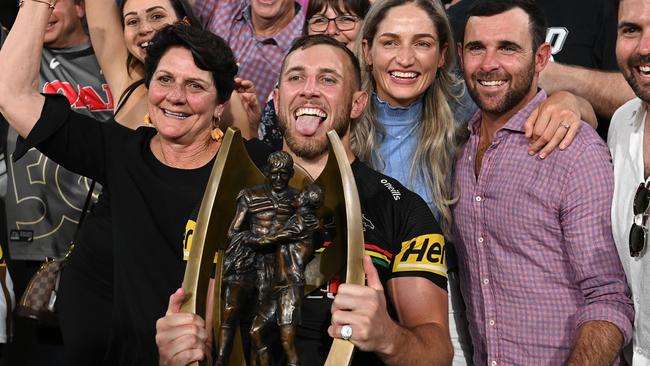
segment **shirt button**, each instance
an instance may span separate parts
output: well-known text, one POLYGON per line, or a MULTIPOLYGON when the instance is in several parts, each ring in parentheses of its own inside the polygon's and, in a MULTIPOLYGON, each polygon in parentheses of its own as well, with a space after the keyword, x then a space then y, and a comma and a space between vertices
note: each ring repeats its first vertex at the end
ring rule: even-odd
POLYGON ((484 238, 483 237, 479 237, 478 240, 479 243, 483 243, 484 242, 484 238))
POLYGON ((493 320, 489 320, 489 324, 490 326, 494 326, 495 325, 495 321, 493 320))
POLYGON ((481 202, 482 201, 482 197, 477 195, 475 198, 475 199, 477 202, 481 202))
POLYGON ((489 278, 488 280, 487 278, 483 280, 483 283, 487 285, 488 283, 489 285, 489 278))
POLYGON ((497 362, 495 361, 491 361, 491 366, 496 366, 497 364, 497 362))

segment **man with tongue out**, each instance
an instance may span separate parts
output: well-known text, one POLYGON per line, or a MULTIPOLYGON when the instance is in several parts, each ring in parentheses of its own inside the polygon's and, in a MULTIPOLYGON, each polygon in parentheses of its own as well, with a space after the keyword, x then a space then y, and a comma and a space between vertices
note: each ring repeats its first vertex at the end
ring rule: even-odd
MULTIPOLYGON (((321 288, 307 295, 302 301, 301 320, 297 333, 296 344, 303 365, 323 365, 333 338, 347 339, 358 348, 353 359, 353 365, 446 365, 451 363, 453 353, 449 334, 445 242, 440 228, 424 201, 395 180, 372 170, 354 156, 350 142, 350 126, 361 115, 369 97, 361 88, 360 69, 356 57, 342 44, 330 37, 318 35, 300 38, 292 46, 283 62, 279 85, 275 92, 275 104, 284 138, 284 150, 316 179, 323 172, 328 156, 327 132, 334 129, 340 137, 347 154, 358 189, 363 218, 365 256, 363 264, 367 280, 367 286, 341 284, 337 277, 321 288)), ((168 314, 157 322, 157 339, 169 340, 168 344, 159 344, 159 352, 183 365, 182 359, 190 352, 203 352, 200 344, 187 345, 181 350, 172 345, 191 336, 199 340, 197 327, 186 327, 191 321, 171 311, 179 308, 183 297, 173 294, 170 299, 168 314)), ((316 253, 325 251, 335 229, 331 223, 325 223, 324 243, 315 243, 316 253)))
POLYGON ((364 220, 365 251, 364 266, 368 286, 361 286, 332 283, 307 297, 303 302, 302 321, 297 342, 303 360, 316 360, 312 364, 322 364, 329 339, 321 332, 331 315, 328 335, 334 338, 348 338, 360 351, 354 357, 354 364, 450 364, 452 355, 447 314, 445 243, 439 227, 423 200, 393 179, 372 170, 354 157, 350 141, 350 128, 355 119, 361 116, 369 96, 360 89, 360 72, 356 58, 348 49, 326 36, 307 36, 295 42, 284 61, 278 88, 274 91, 280 126, 284 137, 283 149, 315 178, 321 174, 328 157, 327 131, 335 130, 341 139, 351 165, 358 189, 364 220), (402 193, 395 196, 389 187, 402 193), (411 296, 416 289, 418 296, 411 296))
POLYGON ((540 10, 533 0, 478 0, 469 12, 463 43, 459 49, 468 90, 480 109, 469 122, 469 138, 457 155, 454 185, 458 199, 452 210, 462 286, 474 349, 474 363, 478 365, 528 365, 532 364, 565 365, 618 365, 619 351, 631 338, 634 315, 624 275, 611 232, 610 210, 613 187, 613 172, 607 148, 594 130, 582 122, 572 145, 541 160, 526 153, 527 140, 522 126, 530 114, 546 97, 545 91, 538 88, 539 75, 549 60, 551 48, 544 40, 546 25, 540 10))

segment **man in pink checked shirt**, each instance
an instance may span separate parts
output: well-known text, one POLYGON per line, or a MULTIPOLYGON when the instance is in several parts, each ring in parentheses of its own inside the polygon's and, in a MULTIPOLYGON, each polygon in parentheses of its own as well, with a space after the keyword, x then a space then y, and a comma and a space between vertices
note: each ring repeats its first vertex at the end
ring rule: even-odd
POLYGON ((543 160, 526 154, 528 143, 523 126, 526 119, 547 94, 538 87, 539 74, 547 64, 551 51, 550 45, 543 43, 546 29, 543 17, 533 0, 479 0, 470 11, 463 42, 459 49, 468 90, 480 109, 469 123, 469 137, 458 156, 454 180, 458 201, 453 208, 454 222, 464 295, 474 348, 474 363, 478 365, 533 365, 603 365, 618 364, 620 348, 631 339, 634 313, 623 270, 612 238, 610 212, 613 187, 613 171, 607 148, 595 131, 584 123, 576 129, 565 123, 561 124, 576 136, 572 144, 563 151, 556 151, 543 160))

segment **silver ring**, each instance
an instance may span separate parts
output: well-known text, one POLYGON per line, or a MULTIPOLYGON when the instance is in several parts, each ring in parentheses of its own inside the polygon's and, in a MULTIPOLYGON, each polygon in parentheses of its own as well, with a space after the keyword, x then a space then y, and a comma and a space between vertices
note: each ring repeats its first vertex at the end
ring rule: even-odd
POLYGON ((569 128, 570 130, 570 126, 567 122, 563 121, 559 124, 563 127, 568 130, 569 128))
POLYGON ((349 325, 343 325, 341 328, 340 332, 341 338, 345 340, 349 340, 351 338, 352 334, 352 327, 349 325))

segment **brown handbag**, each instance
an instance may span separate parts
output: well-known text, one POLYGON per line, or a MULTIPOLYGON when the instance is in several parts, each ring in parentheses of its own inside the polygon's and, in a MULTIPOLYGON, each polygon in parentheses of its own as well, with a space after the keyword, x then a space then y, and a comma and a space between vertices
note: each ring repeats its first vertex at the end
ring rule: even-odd
POLYGON ((54 325, 58 324, 58 319, 56 311, 56 302, 61 272, 69 256, 72 251, 80 229, 92 198, 95 182, 93 181, 90 186, 81 215, 67 253, 63 259, 46 259, 39 269, 32 277, 17 305, 15 311, 18 316, 30 318, 48 324, 54 325))
POLYGON ((39 269, 32 277, 15 310, 17 315, 37 320, 49 324, 56 324, 57 318, 55 306, 57 293, 61 270, 66 259, 54 259, 45 261, 39 269))

